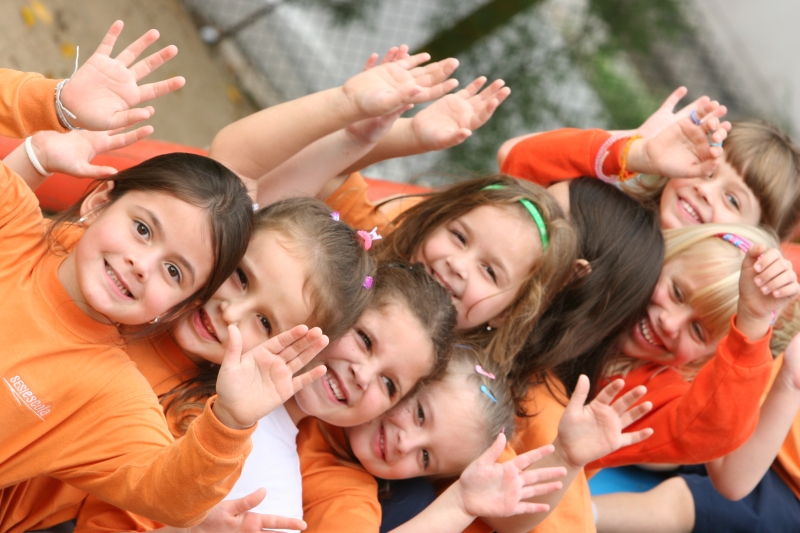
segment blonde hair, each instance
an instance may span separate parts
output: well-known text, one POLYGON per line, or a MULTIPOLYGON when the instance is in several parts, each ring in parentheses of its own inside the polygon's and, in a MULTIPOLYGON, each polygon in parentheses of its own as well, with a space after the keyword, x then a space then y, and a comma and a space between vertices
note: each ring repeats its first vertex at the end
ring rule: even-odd
MULTIPOLYGON (((739 295, 739 280, 744 254, 742 250, 717 235, 729 233, 749 240, 753 245, 764 244, 771 248, 779 245, 774 233, 758 227, 742 224, 720 224, 710 223, 668 230, 664 230, 666 249, 664 263, 681 259, 687 266, 686 271, 704 281, 687 302, 702 318, 712 340, 717 341, 729 332, 731 317, 737 312, 739 295)), ((612 373, 621 372, 625 373, 647 362, 624 355, 615 362, 612 373)), ((696 360, 680 368, 685 378, 692 379, 713 355, 696 360)))
POLYGON ((518 210, 523 217, 531 218, 519 200, 526 199, 534 204, 541 215, 548 232, 549 245, 526 279, 521 282, 515 299, 509 306, 501 326, 493 331, 488 331, 485 324, 462 332, 462 337, 468 342, 485 349, 490 358, 506 370, 510 367, 513 357, 519 352, 539 318, 549 305, 553 298, 570 279, 577 256, 577 246, 574 231, 557 201, 543 188, 535 184, 504 176, 496 176, 466 181, 429 195, 427 199, 399 215, 393 223, 397 228, 379 243, 379 256, 411 258, 434 230, 446 223, 484 205, 508 207, 518 210))
MULTIPOLYGON (((787 240, 800 219, 800 151, 791 138, 777 127, 764 121, 744 121, 734 123, 730 133, 724 143, 725 160, 739 174, 758 200, 761 210, 761 223, 775 230, 782 241, 787 240)), ((639 179, 629 181, 622 185, 622 189, 643 203, 658 208, 662 192, 670 178, 664 177, 646 176, 639 179)))

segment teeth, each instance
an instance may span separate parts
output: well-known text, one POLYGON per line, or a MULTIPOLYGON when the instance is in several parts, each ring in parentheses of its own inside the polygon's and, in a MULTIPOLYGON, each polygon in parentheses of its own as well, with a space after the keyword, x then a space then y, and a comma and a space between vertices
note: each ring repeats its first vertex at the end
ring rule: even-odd
POLYGON ((694 218, 700 222, 702 222, 700 218, 696 212, 689 203, 682 199, 680 201, 685 210, 694 218))
POLYGON ((201 312, 201 316, 203 325, 205 326, 208 332, 216 338, 217 338, 217 336, 213 327, 207 314, 202 309, 201 312))
POLYGON ((344 396, 335 379, 333 379, 326 373, 326 378, 337 400, 341 402, 345 402, 345 396, 344 396))
POLYGON ((640 323, 640 328, 643 335, 648 342, 653 345, 657 345, 651 336, 651 333, 647 325, 646 319, 642 319, 640 323))
POLYGON ((109 275, 123 294, 127 296, 132 296, 130 292, 120 283, 115 273, 108 264, 106 266, 106 270, 109 275))
POLYGON ((379 446, 380 444, 380 449, 384 457, 385 457, 385 449, 384 436, 384 432, 382 428, 381 427, 380 434, 380 439, 379 446))

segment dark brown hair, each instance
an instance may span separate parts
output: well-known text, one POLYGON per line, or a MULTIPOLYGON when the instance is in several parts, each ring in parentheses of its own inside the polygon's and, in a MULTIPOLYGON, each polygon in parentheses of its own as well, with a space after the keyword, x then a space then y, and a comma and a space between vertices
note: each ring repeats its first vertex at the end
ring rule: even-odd
POLYGON ((579 178, 570 182, 570 208, 581 257, 589 262, 591 272, 573 278, 555 298, 530 336, 523 351, 515 359, 510 378, 518 414, 524 415, 523 405, 530 381, 545 381, 550 370, 563 383, 568 395, 572 394, 580 374, 587 374, 592 385, 591 399, 608 359, 616 353, 618 338, 632 327, 645 312, 659 277, 664 257, 664 241, 656 214, 614 187, 595 179, 579 178))
MULTIPOLYGON (((190 310, 208 300, 237 267, 246 250, 250 237, 252 222, 252 202, 243 183, 235 174, 221 164, 207 157, 188 153, 171 153, 152 158, 112 176, 97 181, 77 203, 59 215, 49 229, 46 237, 53 247, 58 247, 58 228, 67 223, 75 223, 80 216, 81 206, 90 193, 104 181, 114 181, 114 186, 109 193, 110 201, 99 209, 104 209, 131 191, 155 192, 169 195, 202 209, 206 212, 211 233, 213 264, 211 275, 205 285, 160 317, 158 323, 140 330, 136 337, 150 335, 185 316, 190 310)), ((189 232, 200 228, 188 228, 189 232)))
POLYGON ((479 207, 487 205, 518 209, 523 217, 532 218, 519 201, 525 198, 534 204, 543 218, 549 237, 549 245, 526 279, 520 285, 515 299, 510 305, 501 326, 494 331, 490 331, 483 325, 460 333, 465 341, 485 349, 491 358, 503 368, 507 368, 555 294, 569 279, 576 256, 575 235, 558 203, 546 190, 535 184, 504 176, 496 176, 467 181, 428 195, 427 199, 399 215, 393 223, 398 227, 379 243, 379 254, 411 259, 431 233, 442 225, 479 207), (501 187, 486 189, 489 185, 501 185, 501 187))

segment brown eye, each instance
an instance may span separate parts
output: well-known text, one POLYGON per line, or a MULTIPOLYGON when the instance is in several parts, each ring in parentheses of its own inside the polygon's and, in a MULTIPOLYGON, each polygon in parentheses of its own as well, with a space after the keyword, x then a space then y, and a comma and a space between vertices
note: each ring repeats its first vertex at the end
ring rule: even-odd
POLYGON ((135 221, 136 226, 135 227, 137 233, 141 236, 145 237, 149 237, 150 233, 150 229, 147 225, 140 221, 135 221))

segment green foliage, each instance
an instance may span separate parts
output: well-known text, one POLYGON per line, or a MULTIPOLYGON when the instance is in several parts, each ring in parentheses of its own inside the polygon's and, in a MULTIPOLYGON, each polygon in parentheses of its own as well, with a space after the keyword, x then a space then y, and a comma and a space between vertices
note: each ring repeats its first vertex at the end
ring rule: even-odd
POLYGON ((682 0, 589 0, 589 11, 604 21, 609 29, 609 44, 618 50, 646 54, 651 53, 653 42, 677 40, 691 30, 684 18, 681 8, 682 0))

